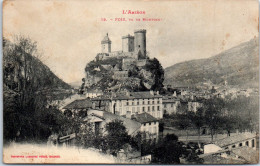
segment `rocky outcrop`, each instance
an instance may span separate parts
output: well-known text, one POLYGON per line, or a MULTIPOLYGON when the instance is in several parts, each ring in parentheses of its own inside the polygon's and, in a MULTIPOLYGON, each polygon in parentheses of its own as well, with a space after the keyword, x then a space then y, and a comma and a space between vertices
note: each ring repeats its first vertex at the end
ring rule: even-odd
POLYGON ((148 59, 150 58, 140 60, 136 59, 132 59, 123 57, 122 58, 114 57, 105 59, 92 61, 87 64, 85 69, 86 75, 85 79, 86 83, 85 84, 86 88, 97 89, 95 88, 101 89, 105 91, 120 91, 125 90, 134 91, 157 90, 163 87, 162 83, 164 76, 164 71, 162 67, 157 59, 148 59))

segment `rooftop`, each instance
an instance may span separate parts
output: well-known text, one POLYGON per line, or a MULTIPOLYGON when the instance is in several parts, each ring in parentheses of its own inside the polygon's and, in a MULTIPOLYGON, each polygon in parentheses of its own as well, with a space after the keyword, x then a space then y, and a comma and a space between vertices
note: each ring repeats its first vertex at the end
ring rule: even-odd
POLYGON ((97 97, 91 100, 123 100, 140 99, 149 99, 158 98, 162 98, 162 96, 161 95, 156 93, 157 92, 144 91, 142 92, 125 92, 110 94, 105 94, 101 96, 97 97))
POLYGON ((129 34, 125 36, 122 36, 122 39, 129 38, 134 38, 134 36, 132 36, 129 34))
POLYGON ((236 143, 249 139, 256 137, 256 134, 247 132, 245 133, 241 133, 233 136, 227 137, 226 138, 215 141, 215 144, 221 147, 222 147, 236 143))
POLYGON ((138 122, 143 123, 153 122, 158 121, 158 120, 151 115, 145 112, 146 113, 136 114, 131 116, 132 119, 138 122))
POLYGON ((108 123, 114 120, 118 120, 122 121, 127 130, 128 134, 130 135, 136 132, 141 127, 141 123, 138 122, 115 114, 110 113, 110 112, 95 110, 91 110, 90 113, 93 116, 95 116, 99 118, 104 120, 107 124, 108 123))
POLYGON ((142 92, 134 92, 120 93, 116 93, 113 97, 113 99, 143 99, 158 98, 162 98, 162 96, 158 94, 155 93, 157 92, 152 92, 152 93, 149 91, 146 91, 142 92))
POLYGON ((88 99, 83 99, 79 100, 76 100, 72 102, 64 107, 62 108, 65 109, 81 109, 92 108, 92 101, 88 99))
POLYGON ((111 43, 111 41, 108 36, 108 32, 101 42, 102 44, 107 43, 111 43))
POLYGON ((244 147, 240 147, 233 149, 232 148, 232 152, 241 157, 251 164, 255 164, 258 163, 258 159, 259 157, 257 151, 252 148, 251 148, 247 146, 242 146, 244 147))

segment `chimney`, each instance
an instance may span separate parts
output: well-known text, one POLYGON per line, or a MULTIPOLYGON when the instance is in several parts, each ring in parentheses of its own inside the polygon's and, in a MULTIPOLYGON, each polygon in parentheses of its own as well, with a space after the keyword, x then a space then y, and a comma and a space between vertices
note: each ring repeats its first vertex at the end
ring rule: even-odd
POLYGON ((126 116, 126 118, 131 119, 131 112, 129 111, 127 111, 126 116))
POLYGON ((150 94, 153 95, 154 95, 154 94, 153 90, 150 90, 150 94))

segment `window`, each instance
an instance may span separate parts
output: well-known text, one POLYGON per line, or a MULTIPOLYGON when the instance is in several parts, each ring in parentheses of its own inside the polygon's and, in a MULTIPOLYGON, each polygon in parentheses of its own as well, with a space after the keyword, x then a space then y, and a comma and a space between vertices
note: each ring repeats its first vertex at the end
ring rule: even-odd
POLYGON ((132 113, 135 113, 135 107, 132 108, 132 113))
POLYGON ((152 100, 152 104, 154 104, 154 100, 152 100))
POLYGON ((166 108, 166 104, 164 104, 164 108, 166 108))
POLYGON ((246 146, 249 146, 249 142, 247 140, 246 142, 246 146))
POLYGON ((150 112, 150 106, 148 106, 148 112, 150 112))
POLYGON ((140 111, 140 107, 137 107, 137 113, 141 112, 140 111))
POLYGON ((143 100, 143 104, 145 104, 144 98, 143 100))
POLYGON ((153 105, 152 107, 152 111, 155 111, 155 109, 153 105))
POLYGON ((145 107, 143 107, 143 112, 145 112, 145 107))
POLYGON ((242 144, 242 143, 240 143, 239 145, 241 148, 242 144))
POLYGON ((150 104, 149 98, 148 100, 148 104, 150 104))
POLYGON ((160 111, 160 106, 157 106, 157 110, 160 111))
POLYGON ((132 100, 132 105, 134 105, 134 100, 132 100))
POLYGON ((151 122, 149 122, 149 125, 151 125, 151 122))
POLYGON ((160 104, 160 100, 158 98, 157 104, 160 104))
POLYGON ((171 104, 171 107, 173 107, 173 104, 171 104))
POLYGON ((139 105, 139 101, 137 101, 137 105, 139 105))
POLYGON ((127 99, 126 105, 129 105, 129 103, 127 99))
POLYGON ((233 145, 232 148, 235 148, 236 146, 237 145, 233 145))
POLYGON ((252 147, 255 147, 255 142, 253 138, 252 143, 252 147))

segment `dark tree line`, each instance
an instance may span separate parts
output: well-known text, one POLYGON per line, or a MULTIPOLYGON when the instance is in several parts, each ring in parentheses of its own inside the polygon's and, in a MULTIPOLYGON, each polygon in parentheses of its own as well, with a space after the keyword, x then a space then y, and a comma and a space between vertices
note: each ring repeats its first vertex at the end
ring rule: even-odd
POLYGON ((60 111, 54 107, 47 108, 47 104, 50 99, 51 94, 47 94, 46 91, 59 87, 68 88, 69 86, 53 74, 48 67, 43 64, 39 59, 41 55, 37 49, 37 43, 28 38, 21 36, 15 38, 13 42, 3 39, 3 74, 4 98, 3 96, 4 104, 3 116, 4 120, 4 140, 27 141, 33 141, 46 140, 51 133, 60 131, 62 125, 66 119, 60 111))
POLYGON ((208 128, 210 131, 211 139, 213 140, 215 134, 218 134, 219 131, 225 131, 229 137, 231 132, 235 132, 237 130, 241 132, 246 131, 257 131, 258 127, 258 123, 259 115, 258 110, 259 106, 258 97, 253 96, 249 97, 241 96, 236 97, 238 98, 224 98, 226 99, 218 98, 212 98, 202 101, 202 107, 198 108, 197 112, 190 112, 186 106, 182 106, 178 107, 179 112, 175 115, 171 115, 170 118, 174 119, 172 126, 182 130, 187 130, 187 138, 188 136, 188 129, 197 129, 199 138, 200 138, 201 129, 203 126, 208 128))

